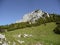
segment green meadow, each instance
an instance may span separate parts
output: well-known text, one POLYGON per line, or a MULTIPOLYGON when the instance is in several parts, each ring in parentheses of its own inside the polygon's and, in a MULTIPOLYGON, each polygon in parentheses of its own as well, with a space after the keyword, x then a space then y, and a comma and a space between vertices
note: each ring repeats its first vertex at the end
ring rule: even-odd
POLYGON ((46 25, 42 24, 40 26, 32 27, 22 28, 24 29, 18 29, 13 31, 5 32, 4 34, 6 35, 7 41, 8 42, 10 42, 9 45, 13 45, 13 43, 14 41, 16 45, 60 45, 60 35, 54 33, 53 30, 53 28, 54 30, 57 25, 53 22, 49 23, 46 23, 46 25), (33 36, 29 37, 23 37, 24 34, 31 34, 33 36), (17 41, 18 40, 23 40, 25 42, 23 43, 22 44, 17 41), (19 38, 17 35, 19 35, 19 34, 23 35, 19 38))

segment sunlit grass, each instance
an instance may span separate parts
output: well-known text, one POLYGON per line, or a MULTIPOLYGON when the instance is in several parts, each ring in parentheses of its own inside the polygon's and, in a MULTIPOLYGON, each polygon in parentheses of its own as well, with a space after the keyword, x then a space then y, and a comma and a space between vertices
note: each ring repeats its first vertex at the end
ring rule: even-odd
POLYGON ((16 45, 30 45, 28 44, 33 45, 34 45, 39 42, 40 43, 44 45, 52 45, 50 44, 55 45, 60 45, 60 35, 55 34, 53 31, 53 30, 56 26, 57 25, 53 22, 49 23, 48 23, 45 25, 43 24, 39 26, 27 28, 21 29, 16 30, 4 33, 6 36, 7 40, 11 42, 11 44, 9 45, 12 45, 14 41, 15 42, 16 42, 16 45), (25 38, 24 37, 18 38, 19 37, 14 37, 14 35, 18 35, 19 34, 23 34, 21 35, 26 34, 32 34, 34 36, 25 38), (23 44, 21 44, 17 42, 17 40, 24 40, 26 42, 23 44))

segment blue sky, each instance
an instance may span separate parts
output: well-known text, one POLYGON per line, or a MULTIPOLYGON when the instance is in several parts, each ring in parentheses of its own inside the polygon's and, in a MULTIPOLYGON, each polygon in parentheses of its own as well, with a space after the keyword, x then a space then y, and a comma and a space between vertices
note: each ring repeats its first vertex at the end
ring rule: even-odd
POLYGON ((16 22, 16 21, 21 19, 23 16, 24 14, 34 11, 32 10, 40 9, 46 12, 51 13, 55 13, 60 14, 60 0, 0 0, 0 25, 4 25, 16 22))

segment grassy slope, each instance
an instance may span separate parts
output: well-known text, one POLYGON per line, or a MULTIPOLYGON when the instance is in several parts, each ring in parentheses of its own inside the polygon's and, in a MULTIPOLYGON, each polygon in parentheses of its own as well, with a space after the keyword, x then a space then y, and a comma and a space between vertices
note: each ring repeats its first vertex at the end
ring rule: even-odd
POLYGON ((50 44, 56 45, 60 45, 60 35, 55 34, 53 31, 53 30, 56 26, 56 24, 52 22, 53 23, 47 23, 46 26, 42 24, 42 25, 36 27, 32 27, 28 28, 20 29, 14 31, 6 32, 5 34, 7 38, 7 40, 11 41, 11 44, 9 45, 12 45, 12 42, 15 41, 16 43, 16 45, 20 45, 16 40, 24 40, 26 42, 23 44, 22 45, 34 45, 39 42, 40 43, 42 43, 44 45, 52 45, 50 44), (19 34, 23 34, 22 35, 26 33, 27 34, 32 34, 34 36, 32 37, 27 38, 21 37, 23 38, 13 37, 19 34))

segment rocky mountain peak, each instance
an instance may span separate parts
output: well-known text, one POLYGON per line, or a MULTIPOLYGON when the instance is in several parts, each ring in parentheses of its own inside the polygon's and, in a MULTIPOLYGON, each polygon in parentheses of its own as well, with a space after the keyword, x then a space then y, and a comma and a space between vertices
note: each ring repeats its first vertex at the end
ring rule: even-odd
POLYGON ((16 22, 16 23, 21 22, 30 22, 35 23, 35 20, 37 20, 41 17, 47 17, 45 16, 49 17, 49 14, 45 12, 44 12, 41 10, 37 10, 33 11, 30 13, 24 15, 22 20, 16 22))

